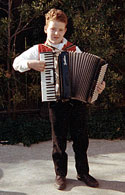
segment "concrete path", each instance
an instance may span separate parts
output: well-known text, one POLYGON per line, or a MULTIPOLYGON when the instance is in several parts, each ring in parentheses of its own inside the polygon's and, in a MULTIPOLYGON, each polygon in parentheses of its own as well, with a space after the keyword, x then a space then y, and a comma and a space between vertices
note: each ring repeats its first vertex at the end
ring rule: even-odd
POLYGON ((89 162, 90 166, 90 173, 100 182, 100 187, 96 189, 88 187, 83 183, 81 181, 77 181, 76 176, 76 172, 74 164, 74 154, 72 150, 72 142, 68 142, 67 147, 67 152, 69 156, 68 165, 67 186, 66 190, 62 191, 56 190, 54 186, 55 175, 54 171, 53 164, 51 157, 51 150, 52 142, 50 141, 35 144, 30 147, 25 147, 21 144, 17 145, 0 145, 0 195, 65 195, 83 195, 125 195, 125 140, 117 140, 113 141, 101 140, 92 140, 91 138, 88 153, 89 162))

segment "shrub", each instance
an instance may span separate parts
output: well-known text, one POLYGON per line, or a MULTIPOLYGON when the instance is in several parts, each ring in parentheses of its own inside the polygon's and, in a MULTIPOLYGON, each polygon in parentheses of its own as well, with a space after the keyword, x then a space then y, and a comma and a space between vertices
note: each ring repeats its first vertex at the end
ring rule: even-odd
POLYGON ((0 141, 1 139, 2 143, 13 144, 21 143, 20 142, 24 144, 24 146, 30 146, 31 144, 38 143, 41 141, 45 141, 51 139, 51 135, 50 124, 48 120, 47 119, 43 119, 36 117, 36 118, 34 117, 30 119, 25 116, 20 116, 22 117, 17 117, 16 121, 10 118, 3 121, 0 121, 0 130, 1 128, 0 135, 0 141))
POLYGON ((90 139, 91 138, 108 139, 112 139, 121 138, 121 139, 125 138, 125 126, 124 115, 125 111, 124 109, 116 108, 114 109, 97 109, 99 110, 92 109, 89 114, 88 125, 90 139))

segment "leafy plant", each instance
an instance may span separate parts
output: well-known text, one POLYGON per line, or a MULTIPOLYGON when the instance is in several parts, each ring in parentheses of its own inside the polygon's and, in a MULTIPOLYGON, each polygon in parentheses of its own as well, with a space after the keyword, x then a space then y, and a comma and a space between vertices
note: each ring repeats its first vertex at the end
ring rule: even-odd
POLYGON ((16 118, 16 120, 14 120, 10 118, 0 121, 0 127, 1 131, 0 132, 0 139, 1 143, 10 144, 14 144, 23 143, 25 147, 26 146, 30 146, 32 144, 37 143, 51 139, 51 135, 50 124, 48 120, 46 119, 42 119, 38 117, 32 117, 30 118, 22 115, 22 116, 16 118))
POLYGON ((89 113, 88 124, 89 133, 89 137, 93 138, 104 139, 115 139, 119 138, 124 139, 125 137, 125 129, 124 112, 124 108, 122 109, 114 108, 116 109, 97 109, 97 107, 95 111, 95 109, 91 109, 89 113))
POLYGON ((120 106, 123 105, 124 107, 124 95, 123 97, 124 93, 123 88, 124 82, 123 75, 116 72, 112 69, 110 68, 112 67, 109 67, 105 77, 106 84, 106 88, 102 94, 100 95, 98 101, 97 100, 96 105, 101 106, 99 107, 110 108, 115 106, 119 106, 118 105, 120 106))

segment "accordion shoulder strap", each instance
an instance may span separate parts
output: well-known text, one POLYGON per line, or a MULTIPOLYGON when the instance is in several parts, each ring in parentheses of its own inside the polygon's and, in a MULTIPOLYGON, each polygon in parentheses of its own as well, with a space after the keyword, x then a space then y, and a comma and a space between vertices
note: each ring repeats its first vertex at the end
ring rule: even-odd
POLYGON ((52 48, 50 46, 43 44, 39 44, 38 47, 38 51, 39 53, 44 52, 52 51, 52 48))
MULTIPOLYGON (((47 52, 55 50, 57 50, 57 48, 55 48, 52 46, 45 44, 39 44, 38 46, 38 50, 39 54, 42 52, 47 52)), ((71 43, 72 42, 67 41, 67 43, 63 46, 62 50, 67 51, 71 51, 75 52, 76 50, 76 46, 71 43)))
POLYGON ((40 53, 43 52, 51 52, 52 50, 53 49, 44 44, 38 44, 38 55, 40 60, 40 53))
POLYGON ((67 42, 62 49, 62 50, 67 51, 71 51, 75 52, 76 50, 76 45, 72 44, 71 42, 67 41, 67 42))

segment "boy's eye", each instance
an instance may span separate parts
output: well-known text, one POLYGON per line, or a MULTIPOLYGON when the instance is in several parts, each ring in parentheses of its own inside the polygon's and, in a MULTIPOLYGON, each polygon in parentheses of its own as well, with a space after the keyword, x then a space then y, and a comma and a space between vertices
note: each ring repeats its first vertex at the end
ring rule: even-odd
MULTIPOLYGON (((54 28, 51 28, 51 31, 56 31, 58 29, 54 28)), ((64 29, 59 29, 60 32, 64 31, 62 30, 64 29)))
POLYGON ((55 28, 51 28, 52 31, 55 31, 55 28))

